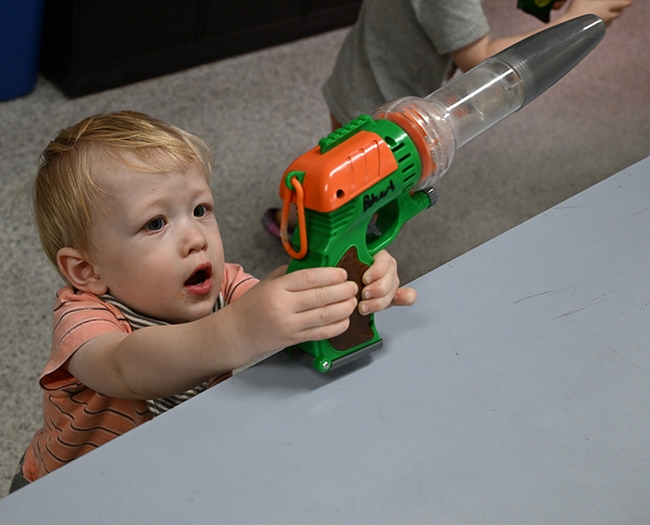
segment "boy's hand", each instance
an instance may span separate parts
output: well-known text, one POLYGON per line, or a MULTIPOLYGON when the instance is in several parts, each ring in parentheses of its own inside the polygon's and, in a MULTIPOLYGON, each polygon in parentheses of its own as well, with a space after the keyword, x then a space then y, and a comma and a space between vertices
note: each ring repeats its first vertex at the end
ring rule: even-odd
POLYGON ((413 288, 407 287, 399 288, 399 278, 397 272, 397 262, 386 250, 382 250, 374 256, 374 262, 363 276, 364 287, 362 291, 362 300, 357 308, 362 315, 367 315, 381 310, 393 305, 402 306, 410 306, 417 300, 417 293, 413 288))
POLYGON ((341 268, 310 268, 286 274, 286 265, 279 268, 244 294, 236 301, 221 311, 222 322, 229 322, 222 315, 229 312, 231 321, 237 335, 239 351, 253 359, 266 354, 307 341, 329 339, 346 331, 349 326, 349 317, 357 307, 363 316, 384 309, 392 305, 411 306, 418 296, 415 290, 409 287, 399 288, 396 260, 383 250, 375 255, 373 263, 363 275, 364 287, 362 291, 362 299, 357 306, 358 284, 348 280, 347 272, 341 268))
POLYGON ((242 350, 257 355, 291 346, 306 341, 332 338, 344 332, 349 327, 349 318, 357 305, 356 295, 358 290, 357 284, 347 280, 347 273, 342 268, 311 268, 286 274, 286 266, 279 268, 244 294, 236 301, 223 311, 230 310, 237 326, 242 350))

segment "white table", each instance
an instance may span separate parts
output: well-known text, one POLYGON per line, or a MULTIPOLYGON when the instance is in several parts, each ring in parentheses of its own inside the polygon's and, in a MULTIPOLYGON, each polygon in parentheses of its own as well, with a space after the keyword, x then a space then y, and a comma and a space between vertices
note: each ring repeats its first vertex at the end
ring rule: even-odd
POLYGON ((414 282, 420 301, 411 309, 391 309, 376 316, 385 348, 348 368, 321 375, 281 353, 18 492, 0 501, 0 524, 177 524, 181 523, 306 524, 636 524, 650 523, 650 157, 414 282))

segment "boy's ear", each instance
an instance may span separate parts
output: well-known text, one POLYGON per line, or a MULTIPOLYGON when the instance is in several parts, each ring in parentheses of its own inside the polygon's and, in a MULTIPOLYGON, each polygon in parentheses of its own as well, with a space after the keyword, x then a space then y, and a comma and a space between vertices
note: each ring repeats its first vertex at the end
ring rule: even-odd
POLYGON ((68 247, 64 247, 59 250, 57 254, 57 263, 61 272, 69 282, 73 286, 80 291, 89 292, 99 296, 107 292, 108 288, 101 278, 95 271, 93 264, 79 250, 68 247))

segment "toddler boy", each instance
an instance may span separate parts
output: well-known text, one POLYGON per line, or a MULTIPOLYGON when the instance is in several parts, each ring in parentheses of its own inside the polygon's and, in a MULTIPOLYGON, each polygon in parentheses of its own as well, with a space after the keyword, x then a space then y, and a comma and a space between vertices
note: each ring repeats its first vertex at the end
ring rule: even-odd
POLYGON ((364 276, 363 300, 356 304, 358 287, 341 268, 317 268, 287 273, 283 266, 261 282, 244 272, 240 266, 225 262, 209 181, 212 169, 211 151, 202 140, 175 127, 139 113, 126 111, 90 117, 63 131, 43 152, 33 190, 36 220, 44 251, 68 284, 59 290, 54 310, 52 352, 39 381, 43 391, 44 425, 30 442, 11 487, 12 491, 41 477, 135 427, 230 375, 231 371, 284 348, 305 341, 331 338, 345 331, 355 307, 365 315, 392 305, 412 305, 417 295, 411 288, 399 288, 395 259, 381 251, 364 276))

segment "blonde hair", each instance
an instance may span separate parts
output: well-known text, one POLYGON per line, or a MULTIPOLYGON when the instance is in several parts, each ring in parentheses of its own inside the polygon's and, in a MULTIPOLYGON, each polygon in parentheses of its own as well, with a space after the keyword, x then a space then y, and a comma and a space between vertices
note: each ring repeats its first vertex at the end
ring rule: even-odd
POLYGON ((208 181, 212 171, 212 154, 208 146, 199 138, 171 125, 138 112, 123 111, 89 117, 66 129, 61 130, 57 137, 47 146, 40 156, 38 172, 32 188, 35 218, 43 249, 51 262, 57 267, 57 252, 64 247, 71 247, 86 253, 89 246, 91 227, 91 209, 96 208, 102 191, 93 180, 93 160, 98 158, 135 167, 141 171, 162 172, 174 167, 179 168, 196 165, 203 170, 208 181))

